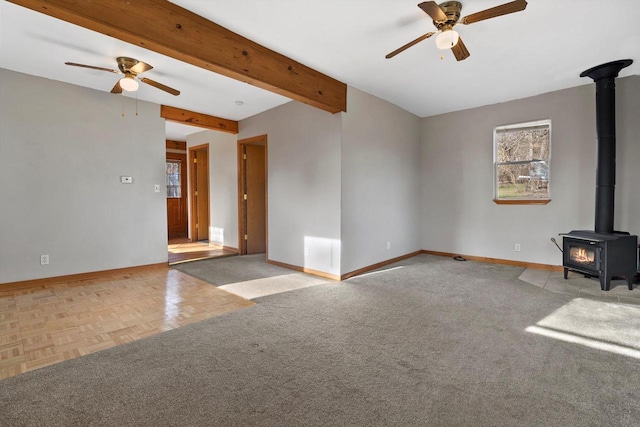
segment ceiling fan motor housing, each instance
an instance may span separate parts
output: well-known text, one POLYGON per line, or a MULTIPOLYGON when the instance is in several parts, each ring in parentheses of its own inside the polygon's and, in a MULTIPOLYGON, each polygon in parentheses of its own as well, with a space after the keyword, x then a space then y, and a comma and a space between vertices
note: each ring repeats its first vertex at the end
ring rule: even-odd
POLYGON ((447 17, 447 21, 433 21, 434 26, 439 30, 443 30, 445 28, 450 28, 456 24, 460 18, 461 15, 462 5, 459 1, 447 1, 440 4, 439 5, 443 12, 447 17))
POLYGON ((132 73, 131 68, 136 65, 139 61, 135 59, 126 57, 118 57, 117 59, 118 67, 120 71, 126 74, 127 73, 132 73))

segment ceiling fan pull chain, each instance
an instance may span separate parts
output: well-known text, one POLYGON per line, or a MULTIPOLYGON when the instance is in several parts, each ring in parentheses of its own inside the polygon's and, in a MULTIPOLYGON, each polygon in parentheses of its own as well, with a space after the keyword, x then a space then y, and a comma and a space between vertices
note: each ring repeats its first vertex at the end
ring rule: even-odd
POLYGON ((123 118, 125 117, 124 110, 124 96, 121 96, 121 114, 123 118))

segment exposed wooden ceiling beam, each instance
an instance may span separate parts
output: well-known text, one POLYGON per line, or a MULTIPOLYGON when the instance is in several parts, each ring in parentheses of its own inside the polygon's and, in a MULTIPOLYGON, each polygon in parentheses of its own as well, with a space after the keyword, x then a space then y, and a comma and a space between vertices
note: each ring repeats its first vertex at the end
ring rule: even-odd
POLYGON ((346 111, 346 88, 345 84, 256 43, 204 18, 165 0, 7 0, 11 2, 65 21, 148 49, 182 61, 259 87, 333 113, 346 111))
POLYGON ((165 118, 166 120, 192 126, 196 126, 213 130, 221 131, 234 134, 238 134, 238 122, 204 114, 169 106, 163 105, 161 107, 161 117, 165 118))
POLYGON ((186 141, 185 141, 166 140, 166 149, 169 150, 169 149, 176 150, 182 150, 186 151, 186 141))

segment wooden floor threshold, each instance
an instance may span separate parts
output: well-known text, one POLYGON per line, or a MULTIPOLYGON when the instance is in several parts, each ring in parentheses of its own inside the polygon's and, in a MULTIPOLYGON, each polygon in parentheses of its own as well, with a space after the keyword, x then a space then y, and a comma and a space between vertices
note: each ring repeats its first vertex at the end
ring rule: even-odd
POLYGON ((207 242, 192 242, 187 240, 185 241, 170 241, 168 247, 168 265, 174 265, 194 261, 238 255, 238 249, 216 244, 211 244, 207 242))
POLYGON ((168 265, 171 266, 177 265, 190 262, 211 259, 227 258, 228 257, 238 256, 238 253, 230 253, 226 254, 204 255, 200 256, 196 255, 188 258, 168 262, 168 265))

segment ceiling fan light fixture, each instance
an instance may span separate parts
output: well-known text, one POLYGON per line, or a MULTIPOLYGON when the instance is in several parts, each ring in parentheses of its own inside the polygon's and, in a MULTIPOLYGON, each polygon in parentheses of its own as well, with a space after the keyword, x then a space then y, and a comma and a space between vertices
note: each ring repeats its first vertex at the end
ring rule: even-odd
POLYGON ((450 49, 458 43, 459 37, 458 33, 454 30, 450 29, 445 29, 437 36, 436 40, 436 44, 439 49, 443 50, 450 49))
POLYGON ((133 91, 137 91, 139 87, 139 83, 129 76, 126 76, 119 80, 120 85, 123 90, 133 92, 133 91))

